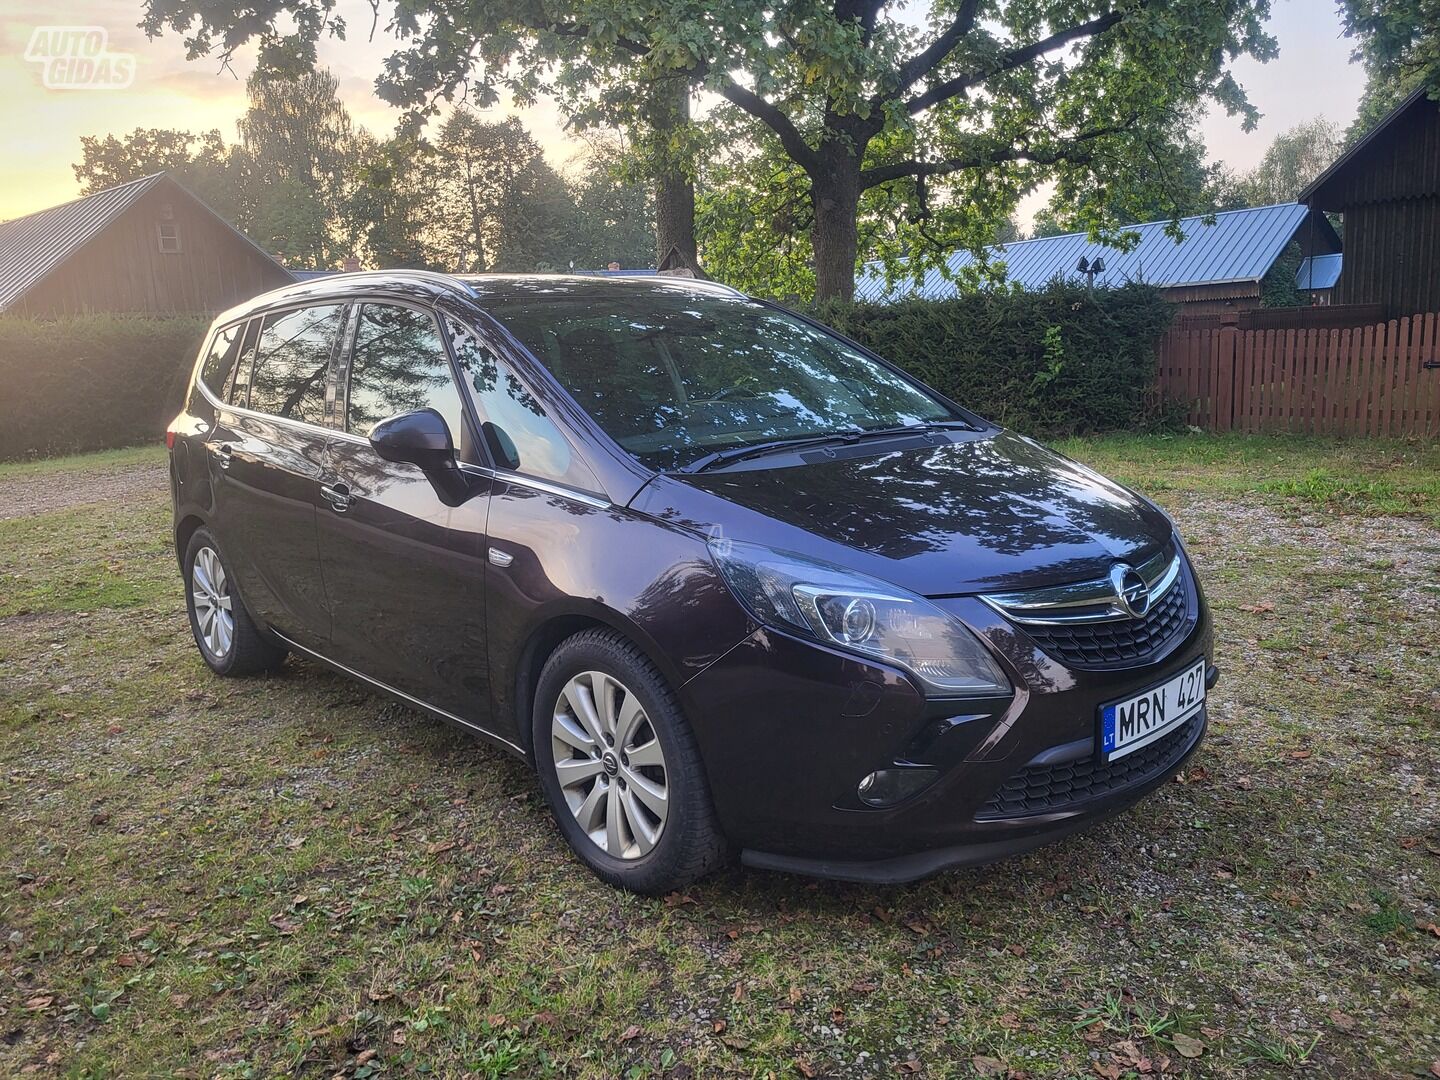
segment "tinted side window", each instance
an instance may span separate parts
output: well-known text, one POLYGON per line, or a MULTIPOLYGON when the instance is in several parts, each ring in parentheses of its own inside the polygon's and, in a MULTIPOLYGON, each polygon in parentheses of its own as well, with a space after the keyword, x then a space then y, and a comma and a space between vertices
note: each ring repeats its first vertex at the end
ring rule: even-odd
POLYGON ((447 316, 445 321, 462 375, 472 391, 484 427, 487 444, 498 464, 540 478, 561 482, 583 490, 600 491, 598 482, 586 464, 574 456, 567 438, 547 416, 542 405, 482 340, 473 329, 447 316))
POLYGON ((241 347, 241 342, 246 324, 242 322, 219 330, 214 336, 200 370, 200 378, 213 395, 223 402, 241 347))
POLYGON ((248 323, 241 348, 239 360, 235 367, 234 378, 229 390, 229 394, 223 398, 230 404, 245 407, 248 402, 249 386, 255 353, 255 344, 259 336, 261 320, 253 317, 248 323))
POLYGON ((443 416, 458 447, 463 439, 463 407, 434 317, 416 309, 392 305, 366 304, 361 308, 350 367, 345 430, 365 436, 377 422, 395 415, 424 408, 433 408, 443 416))
POLYGON ((325 305, 267 316, 261 335, 250 385, 249 407, 254 410, 319 425, 324 422, 326 381, 331 354, 342 324, 344 305, 325 305))

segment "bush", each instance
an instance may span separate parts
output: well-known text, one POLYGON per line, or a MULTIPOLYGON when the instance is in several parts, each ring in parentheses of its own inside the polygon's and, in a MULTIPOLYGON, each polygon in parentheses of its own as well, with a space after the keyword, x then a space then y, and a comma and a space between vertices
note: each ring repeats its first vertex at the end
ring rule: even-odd
POLYGON ((134 316, 95 315, 52 320, 0 316, 0 460, 111 448, 161 440, 167 422, 180 410, 188 375, 210 320, 203 317, 154 318, 134 316))
POLYGON ((1158 341, 1170 324, 1175 308, 1153 288, 1138 285, 1096 290, 1057 282, 1041 292, 982 291, 942 301, 908 300, 894 304, 836 303, 818 305, 812 315, 900 366, 948 396, 992 420, 1031 435, 1053 437, 1102 431, 1149 429, 1169 425, 1171 414, 1159 404, 1156 395, 1158 341))

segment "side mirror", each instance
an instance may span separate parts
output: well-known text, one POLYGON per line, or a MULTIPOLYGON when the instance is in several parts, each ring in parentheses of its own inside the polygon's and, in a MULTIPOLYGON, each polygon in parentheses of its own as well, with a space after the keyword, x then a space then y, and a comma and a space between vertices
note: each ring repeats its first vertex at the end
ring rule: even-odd
POLYGON ((444 418, 434 409, 426 408, 391 417, 375 425, 368 440, 378 456, 390 462, 411 464, 420 467, 445 505, 458 506, 469 497, 469 480, 457 464, 454 442, 444 418))

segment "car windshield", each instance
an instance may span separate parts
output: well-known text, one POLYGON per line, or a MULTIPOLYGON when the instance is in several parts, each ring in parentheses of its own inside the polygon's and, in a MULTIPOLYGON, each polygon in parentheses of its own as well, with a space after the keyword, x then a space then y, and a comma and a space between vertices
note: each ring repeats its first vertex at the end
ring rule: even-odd
POLYGON ((486 308, 538 357, 607 433, 638 459, 657 469, 679 468, 717 451, 776 441, 959 420, 954 411, 912 382, 836 338, 787 313, 748 299, 654 290, 640 298, 612 292, 493 303, 486 308))

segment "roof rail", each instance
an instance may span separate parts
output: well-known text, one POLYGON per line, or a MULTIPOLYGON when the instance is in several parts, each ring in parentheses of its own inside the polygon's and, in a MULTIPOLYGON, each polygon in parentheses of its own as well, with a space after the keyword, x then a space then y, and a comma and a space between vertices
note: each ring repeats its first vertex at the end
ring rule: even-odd
POLYGON ((378 272, 393 276, 401 276, 418 278, 446 288, 472 299, 477 298, 479 294, 469 283, 451 275, 434 271, 418 269, 405 269, 389 269, 378 272))

